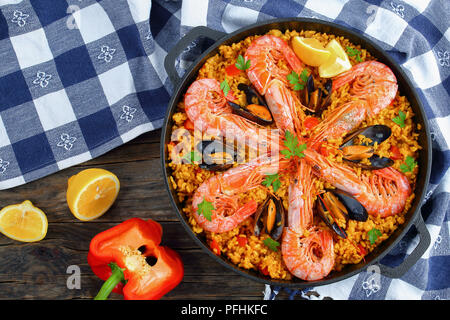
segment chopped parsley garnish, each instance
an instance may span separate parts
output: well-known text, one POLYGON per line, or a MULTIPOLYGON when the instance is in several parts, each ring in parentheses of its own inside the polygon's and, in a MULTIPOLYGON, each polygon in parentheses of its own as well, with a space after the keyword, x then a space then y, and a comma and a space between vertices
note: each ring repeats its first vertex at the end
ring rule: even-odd
POLYGON ((195 151, 191 151, 191 152, 186 154, 183 158, 185 160, 189 163, 192 164, 201 160, 202 159, 201 155, 197 152, 195 151))
POLYGON ((230 90, 230 87, 228 83, 226 77, 225 80, 221 82, 220 87, 220 88, 223 92, 225 97, 227 97, 230 90))
POLYGON ((399 116, 393 118, 392 121, 394 122, 402 128, 405 127, 405 123, 406 115, 403 111, 399 111, 399 116))
POLYGON ((361 62, 362 62, 362 60, 360 56, 361 52, 359 50, 352 48, 348 46, 346 48, 349 56, 352 57, 354 56, 356 61, 361 62))
POLYGON ((286 159, 290 159, 292 157, 296 156, 300 158, 304 157, 304 155, 302 152, 307 148, 306 143, 304 144, 299 145, 299 142, 297 138, 288 130, 286 130, 284 144, 288 149, 284 149, 280 151, 285 157, 286 159))
POLYGON ((287 79, 290 83, 290 84, 294 86, 293 89, 296 91, 303 90, 307 82, 308 78, 308 73, 307 69, 305 69, 301 72, 300 76, 294 71, 292 71, 288 76, 287 74, 287 79))
POLYGON ((205 200, 205 198, 204 197, 202 202, 198 204, 198 209, 197 211, 199 215, 203 215, 208 221, 211 221, 212 217, 212 210, 216 210, 215 209, 211 202, 205 200))
POLYGON ((271 238, 266 238, 263 242, 267 247, 273 251, 277 252, 278 250, 278 248, 276 247, 280 246, 280 243, 276 241, 271 238))
POLYGON ((405 163, 400 165, 400 170, 405 173, 408 172, 412 172, 414 168, 417 164, 417 162, 415 162, 414 158, 410 156, 407 156, 405 160, 405 163))
POLYGON ((279 179, 279 175, 277 174, 268 175, 266 174, 265 180, 261 183, 264 185, 268 187, 270 187, 271 184, 273 187, 274 192, 276 192, 281 186, 281 182, 279 179))
POLYGON ((251 65, 251 61, 249 60, 245 61, 244 57, 241 55, 239 55, 235 64, 236 68, 240 69, 238 70, 244 70, 242 71, 249 69, 251 65))
POLYGON ((381 231, 375 228, 372 228, 368 233, 369 240, 371 245, 375 244, 376 240, 382 235, 381 231))

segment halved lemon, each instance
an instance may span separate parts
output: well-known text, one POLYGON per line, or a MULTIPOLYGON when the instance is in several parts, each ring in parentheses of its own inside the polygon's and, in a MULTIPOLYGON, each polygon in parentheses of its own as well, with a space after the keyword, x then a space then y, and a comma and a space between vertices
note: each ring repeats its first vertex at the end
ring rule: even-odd
POLYGON ((331 55, 330 51, 325 48, 320 41, 314 38, 305 38, 297 36, 292 39, 292 46, 294 51, 301 61, 308 65, 313 66, 319 66, 324 63, 329 59, 331 55))
POLYGON ((44 212, 35 206, 28 200, 27 200, 22 203, 8 206, 4 208, 0 211, 0 232, 11 239, 24 242, 33 242, 42 240, 46 235, 48 227, 48 221, 44 212))
POLYGON ((103 215, 112 205, 116 199, 120 189, 120 182, 116 175, 104 169, 93 168, 84 170, 76 175, 69 178, 67 193, 67 202, 71 211, 76 218, 83 221, 89 221, 97 218, 103 215))
POLYGON ((334 39, 329 42, 325 48, 332 54, 324 64, 320 65, 318 69, 320 77, 327 78, 333 77, 352 68, 352 66, 350 62, 347 54, 338 41, 334 39))

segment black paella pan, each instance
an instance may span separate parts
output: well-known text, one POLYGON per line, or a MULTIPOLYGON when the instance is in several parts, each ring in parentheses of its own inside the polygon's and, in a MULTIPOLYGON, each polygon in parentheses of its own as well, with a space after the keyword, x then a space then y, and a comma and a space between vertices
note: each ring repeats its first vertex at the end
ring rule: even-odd
POLYGON ((165 67, 169 77, 174 86, 174 93, 169 103, 162 131, 161 146, 161 156, 164 178, 172 206, 186 230, 199 246, 215 260, 229 269, 243 276, 262 283, 279 286, 302 288, 329 284, 337 282, 359 273, 371 265, 378 264, 381 274, 393 278, 399 278, 409 270, 422 256, 430 244, 430 236, 421 215, 420 210, 426 191, 431 169, 431 142, 429 129, 424 109, 412 84, 396 62, 390 57, 377 45, 365 37, 349 29, 333 23, 315 19, 301 18, 286 18, 272 20, 248 26, 229 34, 224 33, 204 27, 196 27, 184 36, 173 48, 168 54, 165 60, 165 67), (178 102, 182 99, 189 85, 196 79, 199 70, 207 59, 218 53, 218 47, 223 44, 227 45, 238 42, 251 35, 265 34, 272 29, 287 30, 313 30, 345 37, 353 43, 366 49, 381 62, 390 67, 396 76, 401 94, 407 97, 415 114, 414 122, 421 125, 419 140, 422 149, 419 153, 418 163, 419 167, 415 191, 416 195, 410 209, 405 216, 405 223, 399 226, 390 237, 379 245, 358 264, 345 266, 341 271, 332 271, 326 278, 316 281, 306 281, 296 278, 289 281, 283 280, 274 280, 255 271, 240 268, 230 262, 226 258, 215 255, 210 249, 204 237, 196 235, 192 230, 185 216, 182 212, 182 206, 168 179, 171 173, 168 166, 169 160, 166 145, 170 142, 171 130, 173 123, 172 117, 176 110, 178 102), (401 239, 413 224, 417 230, 420 237, 419 243, 410 255, 399 265, 393 268, 378 263, 401 239), (175 60, 188 46, 191 42, 201 37, 205 37, 215 41, 191 66, 181 78, 175 68, 175 60))

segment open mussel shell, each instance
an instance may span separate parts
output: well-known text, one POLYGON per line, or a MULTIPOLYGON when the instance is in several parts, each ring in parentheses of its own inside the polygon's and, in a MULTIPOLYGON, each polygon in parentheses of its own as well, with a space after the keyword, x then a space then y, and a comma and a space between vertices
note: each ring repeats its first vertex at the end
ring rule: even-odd
POLYGON ((331 103, 332 84, 332 80, 328 79, 324 86, 325 91, 315 87, 314 80, 312 73, 308 78, 304 89, 300 93, 300 99, 303 105, 309 110, 313 112, 319 116, 322 112, 331 103))
POLYGON ((332 190, 328 190, 319 197, 316 202, 316 211, 325 224, 339 236, 343 238, 347 237, 345 230, 337 225, 336 219, 340 219, 361 221, 365 221, 368 219, 368 215, 367 211, 362 204, 349 194, 343 191, 336 189, 332 190))
POLYGON ((390 137, 391 133, 390 127, 383 125, 374 125, 372 126, 364 127, 348 135, 344 140, 340 148, 343 153, 343 159, 350 165, 368 170, 375 170, 385 168, 393 165, 394 161, 388 158, 379 156, 374 154, 374 150, 372 147, 376 143, 380 144, 390 137), (361 144, 356 144, 356 141, 360 135, 369 138, 372 142, 361 144), (368 159, 371 164, 360 162, 364 159, 368 159))
POLYGON ((203 140, 197 144, 196 148, 202 155, 202 161, 199 165, 200 168, 212 171, 223 171, 228 169, 232 167, 237 158, 237 154, 233 146, 226 145, 219 140, 203 140))
POLYGON ((349 194, 340 190, 336 189, 332 191, 334 195, 345 207, 347 210, 347 215, 349 220, 363 221, 361 222, 367 221, 368 217, 368 213, 364 206, 357 200, 349 194))
POLYGON ((237 104, 232 102, 227 103, 233 108, 233 113, 237 114, 258 124, 265 126, 267 126, 273 123, 273 117, 265 101, 259 93, 252 87, 242 83, 238 85, 238 89, 242 91, 246 94, 246 106, 241 106, 237 104))
POLYGON ((232 102, 227 102, 232 108, 234 113, 239 115, 262 126, 267 126, 273 123, 273 118, 271 114, 269 109, 262 105, 254 104, 248 105, 244 107, 232 102))
POLYGON ((262 105, 266 107, 268 107, 265 100, 257 91, 254 87, 247 85, 243 83, 239 83, 241 84, 238 84, 238 89, 246 94, 246 100, 248 105, 253 104, 257 104, 262 105))
POLYGON ((356 140, 360 134, 372 140, 372 142, 364 145, 374 146, 375 142, 379 144, 389 138, 391 134, 391 128, 385 125, 373 125, 366 127, 362 128, 348 135, 343 141, 341 148, 348 146, 354 145, 356 140))
POLYGON ((261 234, 265 234, 269 235, 272 239, 277 241, 281 238, 286 219, 285 215, 285 210, 283 205, 281 201, 272 196, 269 196, 264 203, 259 206, 255 215, 254 233, 257 237, 261 234))
POLYGON ((343 238, 347 238, 347 234, 343 228, 339 227, 335 220, 339 215, 343 215, 346 220, 349 218, 346 212, 346 208, 339 202, 332 192, 328 191, 321 195, 323 196, 317 198, 316 205, 316 211, 319 216, 331 230, 332 230, 339 236, 343 238))
POLYGON ((370 163, 371 164, 362 163, 361 161, 357 160, 352 160, 344 158, 343 159, 345 162, 352 166, 357 167, 368 170, 376 170, 381 169, 392 166, 394 162, 391 158, 381 157, 375 154, 374 154, 369 158, 368 159, 370 163))

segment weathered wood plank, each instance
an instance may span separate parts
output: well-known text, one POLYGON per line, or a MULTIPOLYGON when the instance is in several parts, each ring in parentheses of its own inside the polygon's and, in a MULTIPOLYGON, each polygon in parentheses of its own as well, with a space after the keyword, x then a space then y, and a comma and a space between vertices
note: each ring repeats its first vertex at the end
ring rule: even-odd
MULTIPOLYGON (((87 254, 90 241, 96 234, 132 217, 151 218, 161 223, 164 229, 163 244, 173 248, 179 252, 185 265, 185 276, 182 283, 164 299, 260 299, 262 295, 263 285, 244 278, 222 266, 201 250, 185 231, 171 207, 162 177, 159 155, 160 131, 145 134, 130 142, 98 158, 19 187, 0 192, 0 207, 29 199, 37 206, 46 212, 49 222, 48 234, 45 239, 37 243, 20 243, 0 235, 0 299, 91 299, 101 286, 101 280, 95 277, 87 263, 87 254), (121 190, 115 204, 103 217, 91 222, 80 222, 70 212, 67 206, 65 196, 68 177, 88 167, 100 167, 114 172, 121 180, 121 190), (67 268, 72 265, 80 266, 81 273, 81 289, 68 290, 66 283, 68 277, 67 268)), ((121 295, 113 295, 112 299, 122 299, 121 295)))

